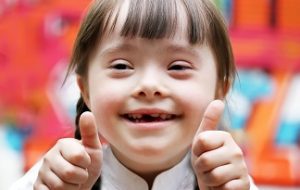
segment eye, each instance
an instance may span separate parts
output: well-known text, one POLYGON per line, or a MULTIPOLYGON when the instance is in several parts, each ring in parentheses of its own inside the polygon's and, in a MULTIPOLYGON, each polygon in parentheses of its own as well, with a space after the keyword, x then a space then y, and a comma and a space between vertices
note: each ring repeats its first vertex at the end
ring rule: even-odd
POLYGON ((109 63, 108 69, 110 77, 118 79, 118 78, 122 78, 130 76, 134 71, 133 63, 132 65, 130 62, 123 59, 117 59, 119 60, 115 60, 109 63))
POLYGON ((124 60, 119 60, 112 62, 112 64, 110 66, 111 69, 118 70, 132 70, 133 68, 130 64, 130 63, 124 60))
POLYGON ((168 72, 170 76, 176 79, 181 79, 179 80, 187 79, 192 76, 192 72, 194 68, 192 64, 186 61, 173 61, 168 67, 168 72))
POLYGON ((168 70, 175 71, 182 71, 192 69, 192 68, 191 64, 188 63, 184 61, 175 61, 177 62, 172 62, 168 68, 168 70))

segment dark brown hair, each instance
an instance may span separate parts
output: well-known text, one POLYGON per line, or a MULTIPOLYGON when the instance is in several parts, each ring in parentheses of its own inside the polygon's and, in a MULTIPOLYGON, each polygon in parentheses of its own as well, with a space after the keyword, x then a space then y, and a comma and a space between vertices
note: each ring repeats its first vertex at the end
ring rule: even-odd
MULTIPOLYGON (((179 4, 184 6, 187 16, 187 38, 190 44, 208 44, 213 52, 217 65, 217 87, 221 89, 224 97, 233 80, 235 75, 235 68, 231 45, 229 39, 225 22, 222 16, 213 3, 209 0, 129 0, 129 9, 124 23, 119 36, 130 37, 139 37, 149 39, 158 39, 171 37, 175 34, 180 16, 178 9, 179 4)), ((87 11, 86 15, 83 19, 75 42, 70 65, 69 64, 68 74, 75 69, 76 74, 84 78, 87 74, 89 58, 104 35, 114 31, 115 26, 119 16, 120 7, 122 6, 123 0, 94 0, 87 11)), ((81 96, 77 104, 76 128, 75 137, 81 139, 78 123, 80 115, 85 111, 89 110, 81 96)))
MULTIPOLYGON (((188 18, 187 38, 191 44, 200 44, 207 43, 211 48, 214 54, 217 64, 219 82, 224 89, 224 93, 234 78, 235 72, 235 67, 233 58, 231 45, 229 39, 225 22, 219 11, 215 7, 211 0, 130 0, 130 3, 127 17, 123 25, 120 35, 126 37, 138 37, 150 39, 158 39, 166 37, 170 37, 176 32, 179 14, 178 9, 178 4, 182 2, 185 7, 188 18)), ((104 34, 113 31, 118 17, 119 9, 123 1, 121 0, 94 0, 81 24, 74 46, 69 68, 69 72, 74 69, 77 74, 81 76, 85 76, 87 71, 89 58, 92 53, 104 34)))

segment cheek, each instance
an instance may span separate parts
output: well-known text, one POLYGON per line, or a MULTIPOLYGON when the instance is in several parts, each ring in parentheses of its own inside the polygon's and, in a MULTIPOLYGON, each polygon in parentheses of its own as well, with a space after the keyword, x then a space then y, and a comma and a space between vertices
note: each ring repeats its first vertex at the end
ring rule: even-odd
POLYGON ((186 115, 189 119, 189 122, 191 122, 193 126, 194 125, 199 126, 206 108, 211 101, 213 100, 213 96, 210 98, 201 98, 200 94, 199 96, 189 96, 192 101, 186 100, 188 101, 183 102, 186 115))
POLYGON ((214 100, 215 96, 215 85, 211 84, 209 85, 201 83, 190 83, 190 85, 186 84, 187 85, 183 84, 180 88, 177 89, 175 94, 177 94, 176 96, 177 102, 181 105, 179 105, 184 112, 187 117, 189 124, 193 126, 198 127, 199 126, 202 119, 203 114, 205 111, 209 103, 214 100))
POLYGON ((119 104, 123 98, 124 94, 124 91, 122 94, 122 88, 119 87, 123 85, 120 85, 116 84, 110 80, 105 77, 103 73, 99 72, 100 74, 97 75, 93 73, 90 77, 89 84, 90 89, 89 94, 89 95, 91 106, 92 111, 98 112, 103 110, 103 112, 108 111, 114 109, 115 106, 119 104))
POLYGON ((98 85, 101 87, 97 89, 95 88, 90 90, 90 96, 91 110, 95 116, 97 125, 100 131, 100 133, 103 129, 112 127, 113 117, 111 116, 115 116, 119 113, 118 112, 122 106, 124 101, 124 96, 122 96, 122 94, 117 92, 110 87, 103 85, 98 85))

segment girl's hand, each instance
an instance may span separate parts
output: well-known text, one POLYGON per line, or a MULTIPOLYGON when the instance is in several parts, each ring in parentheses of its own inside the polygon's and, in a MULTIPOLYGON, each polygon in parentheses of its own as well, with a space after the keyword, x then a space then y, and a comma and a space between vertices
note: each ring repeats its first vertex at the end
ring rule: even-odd
POLYGON ((222 115, 224 107, 224 103, 218 99, 209 104, 204 114, 203 119, 193 141, 192 148, 192 163, 196 174, 199 187, 202 190, 216 189, 221 190, 250 190, 250 182, 246 166, 241 149, 239 147, 235 142, 229 133, 222 131, 217 131, 215 130, 222 115))
POLYGON ((39 190, 81 190, 90 189, 100 175, 102 162, 102 147, 99 138, 96 125, 95 125, 93 116, 91 112, 86 112, 81 115, 79 123, 82 139, 81 141, 71 138, 67 138, 59 140, 54 147, 49 150, 44 157, 37 179, 34 185, 34 189, 39 190))

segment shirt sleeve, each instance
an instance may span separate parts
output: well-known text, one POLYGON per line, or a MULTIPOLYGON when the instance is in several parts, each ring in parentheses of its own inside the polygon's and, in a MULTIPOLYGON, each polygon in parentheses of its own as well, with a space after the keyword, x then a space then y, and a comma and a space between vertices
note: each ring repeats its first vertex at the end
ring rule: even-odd
POLYGON ((13 184, 10 188, 9 190, 33 190, 33 186, 35 181, 36 181, 38 174, 40 168, 42 164, 42 162, 41 160, 35 164, 26 174, 14 183, 13 184))

